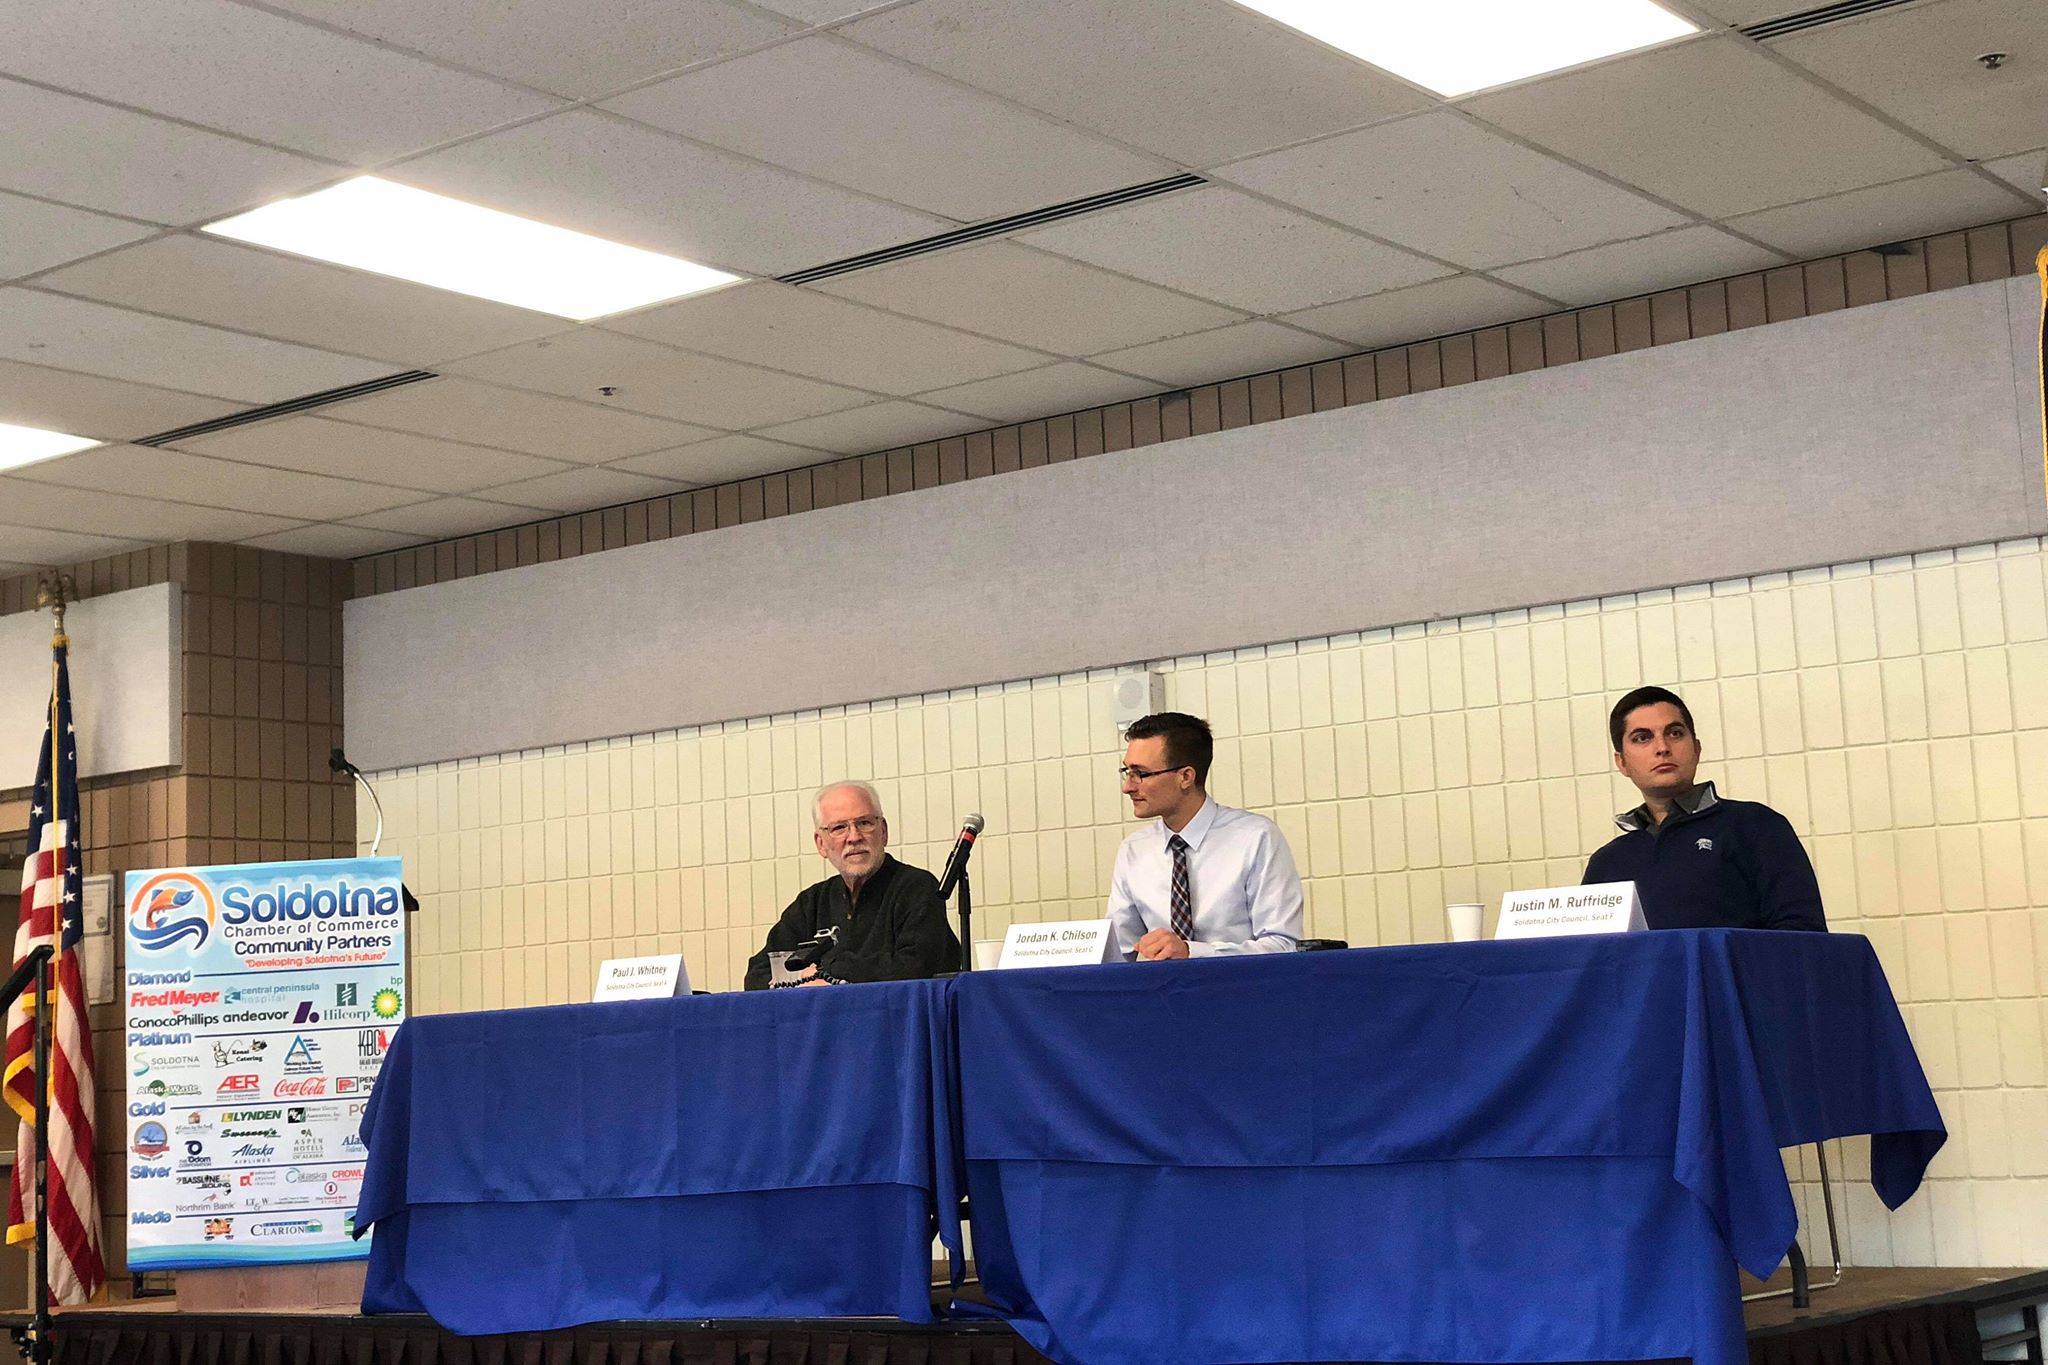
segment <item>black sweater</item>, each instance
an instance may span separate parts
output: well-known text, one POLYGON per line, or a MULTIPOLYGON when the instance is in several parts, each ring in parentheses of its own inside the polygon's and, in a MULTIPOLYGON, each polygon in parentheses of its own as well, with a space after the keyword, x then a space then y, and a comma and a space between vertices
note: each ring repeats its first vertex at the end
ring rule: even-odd
POLYGON ((1826 923, 1815 873, 1797 835, 1783 815, 1760 803, 1716 798, 1694 814, 1675 808, 1661 826, 1651 825, 1623 834, 1593 854, 1583 876, 1586 883, 1635 881, 1649 928, 1777 928, 1825 931, 1826 923))
POLYGON ((842 981, 857 982, 924 978, 960 968, 961 950, 932 875, 887 856, 862 887, 856 904, 843 878, 835 874, 799 892, 770 931, 763 949, 750 959, 744 985, 747 990, 765 989, 770 983, 769 953, 791 951, 827 926, 839 926, 839 938, 819 961, 819 972, 842 981))

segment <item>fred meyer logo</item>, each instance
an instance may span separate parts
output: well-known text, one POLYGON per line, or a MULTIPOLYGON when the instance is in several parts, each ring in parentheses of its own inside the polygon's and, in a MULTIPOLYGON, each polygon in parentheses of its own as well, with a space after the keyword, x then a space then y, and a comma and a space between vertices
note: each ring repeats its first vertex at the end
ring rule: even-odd
POLYGON ((206 942, 219 915, 211 889, 201 880, 187 872, 175 871, 160 874, 145 881, 130 900, 127 914, 131 940, 142 953, 162 953, 189 941, 189 951, 198 951, 206 942))

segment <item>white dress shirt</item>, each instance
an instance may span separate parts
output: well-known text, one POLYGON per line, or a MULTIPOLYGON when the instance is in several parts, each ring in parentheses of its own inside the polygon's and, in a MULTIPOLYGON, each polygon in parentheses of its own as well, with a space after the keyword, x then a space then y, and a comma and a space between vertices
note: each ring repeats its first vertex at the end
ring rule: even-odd
MULTIPOLYGON (((1286 839, 1271 819, 1208 800, 1180 832, 1187 848, 1194 937, 1189 944, 1190 957, 1293 951, 1303 935, 1303 890, 1286 839)), ((1137 941, 1151 929, 1171 928, 1172 833, 1160 819, 1127 836, 1116 855, 1107 909, 1124 959, 1134 959, 1137 941)))

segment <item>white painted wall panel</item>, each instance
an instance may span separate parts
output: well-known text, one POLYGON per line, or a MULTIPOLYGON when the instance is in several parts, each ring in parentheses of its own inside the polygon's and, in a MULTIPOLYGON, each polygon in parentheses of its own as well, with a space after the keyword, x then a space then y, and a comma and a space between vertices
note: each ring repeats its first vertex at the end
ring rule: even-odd
MULTIPOLYGON (((166 583, 88 599, 70 607, 66 620, 81 778, 171 766, 181 762, 181 636, 178 585, 166 583)), ((51 692, 51 616, 46 612, 0 616, 0 790, 32 786, 51 692)))
POLYGON ((2022 281, 1983 284, 1493 381, 355 601, 346 606, 346 702, 351 756, 368 769, 387 768, 1371 627, 2034 534, 2045 529, 2039 444, 2016 394, 2022 281))

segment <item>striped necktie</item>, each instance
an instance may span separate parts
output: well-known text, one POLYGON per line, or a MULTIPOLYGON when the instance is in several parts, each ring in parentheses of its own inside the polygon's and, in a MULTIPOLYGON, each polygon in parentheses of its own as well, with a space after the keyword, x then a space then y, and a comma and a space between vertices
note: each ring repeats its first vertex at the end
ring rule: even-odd
POLYGON ((1188 844, 1177 832, 1167 842, 1172 855, 1171 900, 1171 927, 1174 933, 1185 941, 1193 942, 1192 903, 1187 858, 1188 844))

